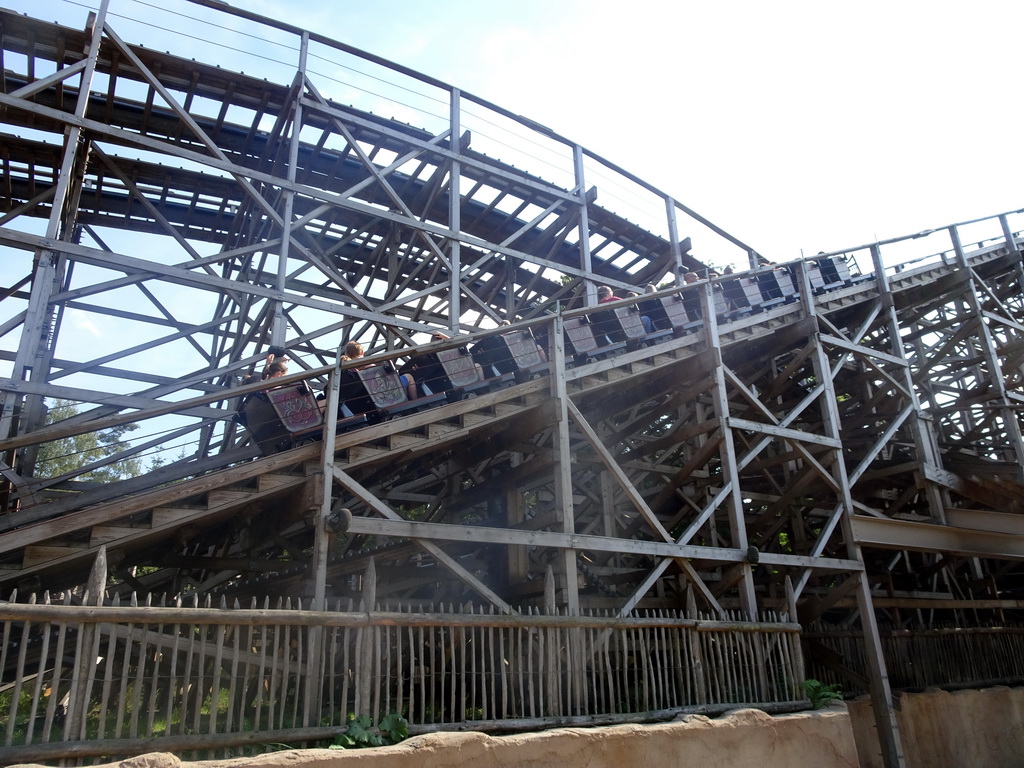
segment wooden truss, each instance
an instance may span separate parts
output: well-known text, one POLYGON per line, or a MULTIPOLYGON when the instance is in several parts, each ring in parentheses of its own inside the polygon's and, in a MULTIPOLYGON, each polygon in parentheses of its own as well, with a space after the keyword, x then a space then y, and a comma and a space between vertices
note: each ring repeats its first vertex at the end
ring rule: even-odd
MULTIPOLYGON (((683 288, 682 272, 706 268, 690 254, 691 235, 757 264, 757 253, 675 200, 548 130, 416 73, 364 57, 443 96, 445 115, 432 130, 417 128, 339 102, 309 65, 311 50, 358 58, 347 46, 240 11, 229 13, 297 40, 290 81, 274 82, 123 41, 102 4, 81 31, 0 10, 4 70, 0 240, 8 267, 0 326, 6 375, 0 380, 4 494, 0 526, 0 586, 60 588, 79 584, 99 551, 110 551, 113 589, 248 596, 357 596, 368 564, 373 564, 382 601, 486 602, 508 613, 553 601, 569 614, 609 608, 623 615, 696 601, 707 613, 781 611, 860 624, 869 647, 874 694, 889 701, 875 621, 899 624, 917 612, 1016 611, 1024 548, 1021 413, 1024 348, 1021 252, 1009 215, 818 258, 859 257, 864 269, 824 287, 814 259, 787 265, 794 288, 777 302, 742 309, 725 301, 726 277, 683 288), (503 386, 349 432, 328 419, 321 440, 265 456, 232 417, 241 397, 261 386, 237 387, 273 345, 285 346, 295 363, 282 384, 308 383, 337 411, 340 345, 360 339, 378 364, 414 357, 434 330, 459 338, 430 344, 438 352, 495 336, 502 320, 545 341, 546 365, 503 386), (566 348, 563 329, 594 306, 596 285, 632 292, 651 282, 697 307, 690 326, 585 359, 566 348), (481 109, 562 152, 561 184, 476 150, 470 117, 481 109), (39 445, 128 423, 155 427, 122 451, 55 477, 38 464, 39 445), (589 179, 610 174, 638 189, 658 211, 643 227, 603 205, 589 179), (181 454, 138 476, 103 485, 82 481, 84 474, 169 444, 181 454), (889 264, 888 252, 925 236, 939 255, 889 264), (80 404, 78 415, 46 426, 46 403, 60 397, 80 404), (965 249, 960 237, 978 225, 996 228, 965 249), (83 344, 82 325, 100 325, 106 332, 83 344)), ((881 707, 888 761, 901 764, 892 715, 881 707)))

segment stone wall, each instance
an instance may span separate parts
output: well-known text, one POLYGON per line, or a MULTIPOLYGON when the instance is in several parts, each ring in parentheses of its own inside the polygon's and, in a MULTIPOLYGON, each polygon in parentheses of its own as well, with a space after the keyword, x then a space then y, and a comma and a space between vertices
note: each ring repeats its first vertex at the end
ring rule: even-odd
MULTIPOLYGON (((934 689, 919 693, 898 695, 897 716, 907 768, 1024 768, 1024 688, 998 687, 950 692, 934 689)), ((848 709, 863 768, 883 768, 870 699, 865 698, 849 703, 848 709)))
POLYGON ((425 768, 621 768, 632 766, 653 766, 669 768, 857 768, 857 752, 845 707, 840 705, 823 711, 773 717, 756 709, 737 710, 714 720, 700 715, 686 716, 677 721, 664 724, 555 729, 542 732, 493 737, 480 733, 439 733, 417 736, 391 747, 342 751, 318 749, 272 753, 258 757, 182 764, 170 754, 145 755, 120 764, 123 768, 425 768))
MULTIPOLYGON (((282 751, 251 758, 187 763, 166 752, 143 755, 105 768, 431 768, 618 768, 647 765, 670 768, 883 768, 869 700, 865 699, 817 711, 774 717, 755 709, 737 710, 715 719, 693 714, 666 724, 554 729, 541 732, 494 737, 479 733, 439 733, 417 736, 393 747, 343 751, 319 749, 282 751)), ((934 690, 898 696, 897 709, 907 768, 1024 768, 1024 688, 995 688, 949 692, 934 690)))

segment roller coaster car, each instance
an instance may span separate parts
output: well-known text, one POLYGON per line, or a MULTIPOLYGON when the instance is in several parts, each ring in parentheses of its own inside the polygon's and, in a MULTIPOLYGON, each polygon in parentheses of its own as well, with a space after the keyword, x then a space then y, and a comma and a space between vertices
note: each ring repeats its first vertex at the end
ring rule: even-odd
MULTIPOLYGON (((347 369, 340 372, 339 383, 339 405, 344 404, 352 414, 363 414, 373 411, 376 407, 355 369, 347 369)), ((344 414, 339 413, 339 417, 344 414)))
POLYGON ((725 299, 732 315, 746 314, 760 307, 762 303, 762 294, 758 283, 754 278, 746 277, 739 277, 731 279, 723 280, 722 285, 725 299))
POLYGON ((484 379, 499 379, 498 382, 490 382, 491 386, 499 385, 511 379, 518 383, 528 380, 533 376, 530 369, 542 365, 543 361, 538 350, 537 343, 531 331, 527 329, 486 337, 469 348, 469 352, 474 362, 479 365, 484 379))
POLYGON ((244 425, 265 456, 303 444, 320 439, 322 435, 323 417, 317 402, 308 388, 303 384, 265 390, 248 396, 240 407, 238 421, 244 425))
POLYGON ((822 272, 817 263, 810 261, 805 263, 805 268, 808 276, 812 291, 816 294, 823 292, 826 287, 822 272))
MULTIPOLYGON (((760 307, 767 308, 785 302, 786 298, 783 291, 783 286, 780 282, 780 276, 784 276, 788 280, 788 273, 778 269, 774 269, 758 274, 755 278, 761 293, 760 307)), ((791 287, 792 282, 788 283, 791 287)))
POLYGON ((595 340, 605 348, 601 351, 602 355, 612 355, 624 350, 631 351, 646 346, 646 339, 648 335, 643 323, 639 306, 634 304, 607 309, 592 311, 588 315, 595 340))
POLYGON ((564 335, 575 364, 581 364, 595 361, 592 355, 598 347, 589 319, 585 317, 573 317, 565 320, 563 325, 564 329, 564 335))
POLYGON ((794 301, 799 295, 793 274, 789 269, 783 268, 774 269, 772 273, 776 281, 780 295, 784 302, 787 303, 794 301))
POLYGON ((677 294, 673 294, 660 299, 665 315, 673 331, 678 335, 682 335, 699 323, 699 301, 696 306, 692 306, 692 299, 677 294), (695 316, 690 318, 691 310, 695 316))
POLYGON ((666 311, 663 298, 653 298, 642 301, 638 304, 641 316, 645 315, 650 318, 655 332, 662 331, 672 331, 673 325, 666 311))
POLYGON ((613 310, 615 319, 618 325, 618 331, 628 344, 642 340, 647 334, 641 318, 641 314, 638 304, 617 307, 613 310))
POLYGON ((618 318, 612 309, 597 309, 588 313, 592 333, 599 346, 605 346, 626 341, 626 337, 622 330, 618 318))
POLYGON ((444 391, 450 394, 448 400, 453 401, 460 399, 464 394, 464 388, 473 386, 481 382, 481 373, 473 356, 465 345, 456 348, 448 349, 438 352, 436 356, 443 371, 448 384, 444 391))
POLYGON ((525 329, 503 334, 502 338, 510 354, 515 367, 513 374, 517 382, 528 380, 533 377, 532 370, 543 365, 544 361, 539 351, 537 342, 531 330, 525 329))
MULTIPOLYGON (((590 325, 590 330, 596 344, 603 347, 618 345, 617 349, 621 349, 623 344, 628 350, 643 346, 643 339, 648 335, 640 315, 640 307, 634 304, 610 309, 595 309, 587 314, 590 325)), ((613 353, 615 348, 604 350, 609 353, 613 353)))
MULTIPOLYGON (((386 409, 399 404, 407 402, 408 398, 397 371, 389 362, 357 369, 351 368, 341 371, 339 383, 339 402, 348 408, 352 414, 364 416, 366 424, 376 424, 387 419, 390 415, 386 409)), ((345 415, 339 412, 339 417, 345 415)))
MULTIPOLYGON (((405 373, 413 376, 420 389, 420 395, 424 394, 424 389, 432 394, 440 394, 452 392, 456 388, 441 358, 441 353, 418 353, 399 369, 399 373, 405 373)), ((448 398, 451 402, 459 398, 448 398)), ((445 355, 452 350, 446 350, 445 355)))
POLYGON ((841 257, 824 257, 816 260, 816 264, 819 269, 826 291, 852 284, 853 280, 847 260, 841 257))
POLYGON ((719 319, 723 319, 728 313, 729 307, 725 299, 724 290, 719 286, 715 286, 713 292, 713 297, 716 310, 716 315, 719 319))
POLYGON ((480 340, 469 349, 471 355, 474 361, 480 365, 485 379, 506 374, 514 374, 516 370, 515 362, 504 338, 500 335, 493 335, 480 340))
POLYGON ((385 363, 356 369, 357 374, 371 400, 377 408, 389 408, 408 401, 408 396, 399 374, 395 367, 389 363, 385 363))

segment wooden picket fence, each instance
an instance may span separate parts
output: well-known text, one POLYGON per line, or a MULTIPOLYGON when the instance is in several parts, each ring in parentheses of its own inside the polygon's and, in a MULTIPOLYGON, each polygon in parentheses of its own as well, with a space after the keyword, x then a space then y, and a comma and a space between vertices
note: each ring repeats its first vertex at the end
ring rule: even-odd
MULTIPOLYGON (((945 623, 897 628, 880 626, 879 633, 891 687, 895 690, 910 690, 928 687, 981 687, 1005 684, 1020 685, 1024 680, 1024 625, 1012 622, 975 626, 961 626, 945 623)), ((823 622, 817 622, 804 630, 804 638, 810 645, 808 675, 823 682, 839 684, 846 694, 866 693, 867 664, 862 633, 858 630, 833 626, 823 622), (828 662, 828 658, 841 658, 845 675, 828 662), (852 683, 849 672, 865 678, 865 685, 858 687, 852 683), (825 649, 824 653, 816 652, 816 647, 825 649)))
POLYGON ((276 742, 300 746, 322 745, 344 729, 350 716, 368 714, 373 720, 393 712, 406 716, 412 732, 453 728, 504 729, 636 720, 686 711, 713 712, 748 704, 770 709, 798 708, 803 700, 799 626, 768 615, 760 622, 716 619, 667 611, 625 618, 608 615, 568 616, 528 609, 514 616, 453 606, 392 606, 367 613, 351 602, 335 601, 327 611, 312 611, 299 600, 230 605, 193 602, 81 605, 68 593, 59 601, 44 595, 0 604, 3 645, 0 654, 0 728, 4 728, 0 763, 61 759, 111 758, 161 749, 200 758, 247 754, 276 742))

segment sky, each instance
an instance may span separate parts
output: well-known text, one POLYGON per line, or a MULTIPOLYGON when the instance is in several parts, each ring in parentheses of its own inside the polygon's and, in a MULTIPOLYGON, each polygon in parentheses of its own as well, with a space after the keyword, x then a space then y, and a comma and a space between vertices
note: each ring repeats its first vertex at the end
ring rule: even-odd
POLYGON ((842 248, 1024 207, 1018 180, 1022 116, 1019 51, 1011 36, 1024 27, 1024 3, 986 0, 975 2, 896 0, 858 2, 657 2, 653 0, 391 0, 383 4, 344 0, 250 0, 251 10, 311 29, 418 70, 540 122, 660 188, 758 250, 778 260, 842 248))

